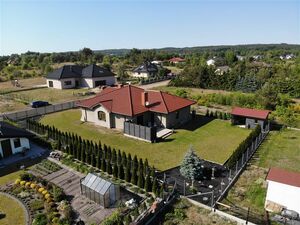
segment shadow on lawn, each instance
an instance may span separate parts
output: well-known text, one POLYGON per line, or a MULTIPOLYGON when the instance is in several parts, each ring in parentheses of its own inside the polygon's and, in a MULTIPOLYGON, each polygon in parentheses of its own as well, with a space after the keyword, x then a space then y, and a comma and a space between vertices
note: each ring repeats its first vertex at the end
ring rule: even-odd
POLYGON ((202 116, 200 115, 196 115, 195 118, 194 118, 189 122, 180 128, 182 129, 189 130, 189 131, 193 131, 201 127, 214 120, 214 118, 202 116))

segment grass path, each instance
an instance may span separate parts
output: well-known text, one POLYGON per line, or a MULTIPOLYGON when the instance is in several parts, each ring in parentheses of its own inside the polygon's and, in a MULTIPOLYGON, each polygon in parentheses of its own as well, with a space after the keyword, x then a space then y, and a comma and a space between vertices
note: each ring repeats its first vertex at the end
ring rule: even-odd
POLYGON ((204 118, 200 118, 190 123, 182 129, 178 129, 176 133, 170 136, 162 142, 153 144, 140 141, 126 137, 119 131, 98 127, 88 123, 82 123, 80 120, 81 112, 78 110, 69 110, 53 114, 49 114, 40 121, 45 124, 52 125, 63 131, 67 131, 76 133, 84 138, 90 139, 96 141, 100 141, 117 149, 119 149, 145 159, 146 157, 148 159, 150 164, 154 165, 157 169, 163 170, 177 166, 181 161, 190 145, 192 145, 200 157, 206 159, 220 163, 224 163, 242 140, 244 140, 250 131, 236 127, 231 126, 229 121, 215 120, 208 122, 204 118))

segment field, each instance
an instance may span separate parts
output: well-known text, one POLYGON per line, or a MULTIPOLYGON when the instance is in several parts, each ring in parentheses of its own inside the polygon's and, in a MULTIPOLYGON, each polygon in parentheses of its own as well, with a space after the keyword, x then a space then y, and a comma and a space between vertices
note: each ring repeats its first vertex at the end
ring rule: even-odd
POLYGON ((194 148, 198 155, 202 158, 220 163, 224 163, 242 140, 244 140, 251 131, 232 126, 229 121, 215 120, 208 122, 206 118, 202 117, 188 124, 181 129, 176 130, 176 133, 170 136, 162 142, 152 144, 126 137, 119 131, 98 127, 88 123, 81 123, 80 118, 81 114, 79 110, 69 110, 53 114, 46 115, 41 121, 44 124, 53 125, 59 129, 65 131, 74 132, 78 134, 82 137, 96 141, 100 141, 115 148, 139 157, 148 159, 150 164, 154 165, 158 169, 163 170, 177 166, 181 161, 190 145, 194 148))
POLYGON ((13 199, 2 194, 0 194, 0 212, 1 212, 5 213, 5 217, 1 219, 0 217, 0 225, 13 225, 11 224, 18 225, 25 225, 25 212, 20 203, 13 199))
POLYGON ((1 82, 0 83, 0 91, 5 91, 18 90, 26 88, 31 88, 37 85, 42 85, 46 84, 46 79, 42 77, 35 77, 37 78, 22 79, 18 80, 18 81, 21 86, 22 87, 13 87, 11 83, 11 81, 1 82))
POLYGON ((258 150, 254 157, 251 161, 251 165, 243 173, 237 182, 229 192, 227 199, 235 203, 240 206, 247 208, 248 207, 255 210, 260 213, 264 213, 264 204, 266 193, 266 184, 265 179, 270 167, 278 167, 293 171, 300 172, 300 131, 286 130, 281 131, 271 131, 271 132, 258 150))

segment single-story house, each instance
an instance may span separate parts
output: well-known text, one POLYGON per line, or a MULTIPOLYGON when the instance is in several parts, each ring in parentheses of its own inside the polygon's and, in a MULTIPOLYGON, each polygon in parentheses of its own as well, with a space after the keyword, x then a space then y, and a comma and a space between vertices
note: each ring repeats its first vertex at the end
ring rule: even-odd
POLYGON ((115 85, 116 81, 115 74, 105 68, 93 64, 86 67, 78 65, 65 65, 60 68, 53 71, 48 74, 46 78, 47 80, 47 86, 58 89, 63 89, 78 88, 83 87, 94 88, 99 86, 108 85, 108 86, 115 85))
POLYGON ((129 122, 140 125, 149 127, 166 128, 175 128, 189 121, 191 118, 190 107, 196 102, 163 92, 159 91, 147 91, 141 88, 130 85, 122 86, 121 85, 117 87, 108 87, 102 90, 99 94, 92 98, 78 101, 77 104, 81 109, 82 114, 81 121, 93 122, 94 124, 108 128, 115 128, 123 130, 124 128, 124 122, 129 122))
POLYGON ((181 63, 185 62, 185 59, 178 57, 174 57, 170 59, 169 58, 169 62, 175 64, 181 63))
POLYGON ((5 122, 1 121, 0 122, 0 158, 5 158, 17 153, 22 152, 25 150, 30 149, 30 145, 29 138, 34 136, 33 134, 27 131, 9 124, 5 122))
POLYGON ((216 62, 214 59, 210 59, 206 61, 207 65, 210 66, 214 66, 216 62))
POLYGON ((144 62, 143 64, 134 69, 132 75, 133 77, 148 78, 154 77, 158 74, 159 66, 153 63, 149 62, 144 62))
POLYGON ((99 204, 105 208, 108 208, 114 206, 114 205, 120 198, 120 186, 104 179, 94 174, 90 173, 88 175, 81 180, 80 185, 81 190, 81 194, 85 196, 91 200, 99 204))
POLYGON ((263 129, 268 123, 268 117, 270 113, 270 111, 268 110, 263 110, 246 108, 234 107, 231 112, 232 117, 231 121, 233 125, 244 125, 248 128, 254 128, 258 125, 260 125, 263 129))
POLYGON ((216 74, 219 75, 224 75, 222 74, 226 73, 230 71, 230 67, 228 66, 219 66, 221 67, 217 67, 217 69, 215 71, 216 74))
POLYGON ((293 210, 300 214, 300 173, 287 171, 279 168, 271 168, 268 173, 266 178, 267 184, 267 192, 265 202, 265 210, 273 212, 279 212, 283 209, 293 210))

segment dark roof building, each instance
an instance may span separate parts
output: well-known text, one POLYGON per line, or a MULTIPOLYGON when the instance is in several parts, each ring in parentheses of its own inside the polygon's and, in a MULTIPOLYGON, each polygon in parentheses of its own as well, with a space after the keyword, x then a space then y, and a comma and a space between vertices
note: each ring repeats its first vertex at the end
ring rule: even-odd
POLYGON ((34 136, 33 134, 25 130, 14 126, 2 121, 0 121, 0 138, 15 138, 26 137, 30 137, 34 136))
POLYGON ((149 74, 157 73, 158 71, 158 66, 156 64, 149 62, 144 62, 144 63, 133 70, 133 72, 140 73, 151 73, 149 74))
POLYGON ((116 75, 107 69, 102 67, 100 67, 94 64, 92 64, 82 69, 82 77, 86 78, 103 77, 111 76, 115 76, 116 75))

